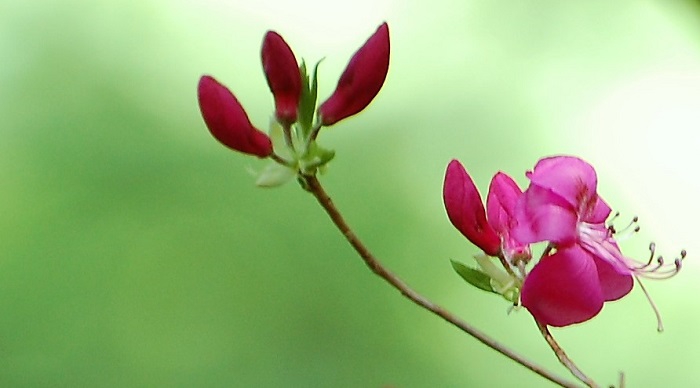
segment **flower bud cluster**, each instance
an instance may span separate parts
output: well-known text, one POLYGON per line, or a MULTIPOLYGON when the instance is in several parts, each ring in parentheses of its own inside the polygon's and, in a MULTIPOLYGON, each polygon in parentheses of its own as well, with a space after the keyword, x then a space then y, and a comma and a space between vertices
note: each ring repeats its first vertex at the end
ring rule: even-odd
MULTIPOLYGON (((233 150, 263 158, 271 157, 281 167, 301 173, 312 173, 332 159, 334 151, 324 150, 316 144, 316 138, 321 127, 330 126, 365 109, 380 91, 388 73, 390 47, 388 24, 383 22, 376 31, 352 57, 342 74, 335 90, 316 110, 317 66, 312 77, 307 74, 306 64, 299 65, 291 48, 279 34, 268 30, 263 40, 261 56, 264 73, 275 104, 274 121, 268 134, 255 127, 249 119, 243 107, 231 91, 211 76, 205 75, 201 77, 198 87, 198 101, 205 124, 213 136, 220 142, 233 150), (281 137, 275 132, 281 128, 281 137), (314 123, 314 110, 317 118, 314 123)), ((259 177, 263 181, 268 182, 270 177, 259 177)), ((277 177, 280 171, 272 171, 277 177)))

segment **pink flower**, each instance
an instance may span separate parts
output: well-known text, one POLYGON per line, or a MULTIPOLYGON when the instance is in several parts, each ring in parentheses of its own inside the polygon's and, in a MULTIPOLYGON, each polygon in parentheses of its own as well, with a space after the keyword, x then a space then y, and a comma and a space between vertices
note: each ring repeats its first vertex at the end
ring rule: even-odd
POLYGON ((470 176, 458 160, 452 160, 448 165, 445 176, 443 190, 443 198, 448 217, 454 226, 470 241, 490 256, 498 256, 503 255, 510 264, 515 259, 529 259, 530 255, 529 247, 522 244, 512 236, 511 230, 514 225, 514 207, 521 192, 516 183, 507 175, 501 172, 497 173, 492 179, 487 198, 487 205, 485 210, 481 197, 470 176))
POLYGON ((567 156, 557 156, 540 160, 533 170, 526 174, 531 183, 516 204, 515 218, 517 225, 512 231, 515 238, 522 243, 549 242, 554 252, 543 257, 526 277, 521 292, 521 302, 539 322, 552 326, 564 326, 589 320, 602 309, 604 302, 616 300, 628 294, 633 287, 635 275, 654 277, 670 277, 680 269, 680 258, 671 269, 659 257, 657 266, 640 264, 622 255, 614 238, 614 229, 607 227, 605 221, 611 212, 610 208, 597 193, 597 176, 592 166, 579 158, 567 156))
POLYGON ((198 97, 200 109, 205 122, 212 135, 224 145, 234 150, 263 158, 270 156, 273 152, 273 147, 270 138, 252 125, 245 111, 234 95, 224 86, 210 76, 201 76, 198 86, 198 97))
POLYGON ((264 38, 261 53, 263 67, 269 87, 274 96, 276 109, 276 117, 279 122, 285 125, 289 125, 293 123, 297 120, 298 108, 302 90, 302 86, 301 75, 294 55, 291 49, 280 35, 273 31, 268 31, 264 38))
POLYGON ((352 57, 340 78, 335 91, 318 109, 322 124, 328 126, 363 110, 374 98, 378 93, 384 82, 388 71, 390 46, 388 25, 385 21, 377 30, 352 57))

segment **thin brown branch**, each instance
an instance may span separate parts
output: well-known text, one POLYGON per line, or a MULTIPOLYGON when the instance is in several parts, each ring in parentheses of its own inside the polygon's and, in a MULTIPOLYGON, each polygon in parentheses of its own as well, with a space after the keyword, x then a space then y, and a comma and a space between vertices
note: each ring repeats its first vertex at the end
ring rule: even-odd
POLYGON ((535 320, 540 331, 544 338, 559 360, 561 364, 565 366, 573 375, 589 387, 594 388, 600 387, 596 383, 581 371, 574 362, 570 359, 551 334, 547 326, 535 320))
POLYGON ((377 275, 383 279, 407 298, 419 306, 431 312, 473 337, 480 342, 544 378, 562 387, 576 387, 577 385, 557 376, 516 353, 469 324, 463 321, 445 309, 429 300, 412 289, 399 278, 383 266, 364 245, 350 228, 315 176, 304 175, 302 178, 306 185, 306 189, 314 196, 330 217, 333 222, 370 269, 377 275))

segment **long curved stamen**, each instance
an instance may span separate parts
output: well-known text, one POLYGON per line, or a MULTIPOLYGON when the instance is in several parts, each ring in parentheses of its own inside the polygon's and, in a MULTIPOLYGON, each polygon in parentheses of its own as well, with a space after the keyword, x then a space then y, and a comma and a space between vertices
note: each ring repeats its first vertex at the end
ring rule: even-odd
MULTIPOLYGON (((686 255, 686 251, 682 250, 679 257, 674 260, 673 263, 666 263, 662 255, 656 256, 656 244, 652 241, 649 245, 650 256, 648 260, 644 263, 639 262, 622 256, 624 262, 628 269, 632 271, 635 275, 639 275, 646 278, 657 279, 666 279, 675 276, 680 270, 682 266, 682 262, 686 255)), ((609 220, 610 225, 607 228, 607 235, 605 240, 612 240, 620 242, 629 237, 640 230, 637 216, 633 217, 629 224, 619 231, 611 223, 620 216, 618 211, 609 220)), ((600 248, 594 250, 601 252, 600 248)), ((607 245, 601 242, 601 245, 607 245)), ((614 257, 616 255, 612 252, 614 257)))
MULTIPOLYGON (((628 225, 619 231, 610 223, 606 228, 581 222, 578 227, 580 242, 586 250, 611 264, 621 271, 629 271, 641 288, 657 319, 657 332, 663 332, 664 328, 659 310, 641 280, 642 277, 653 279, 666 279, 675 276, 682 269, 682 263, 686 256, 686 250, 681 250, 680 255, 671 263, 667 263, 661 255, 657 256, 655 242, 650 242, 649 247, 649 259, 642 263, 624 256, 619 250, 618 242, 629 237, 641 229, 637 224, 639 218, 635 216, 628 225)), ((620 215, 616 212, 609 221, 613 221, 620 215)))
POLYGON ((661 316, 659 311, 652 299, 650 295, 644 286, 639 277, 635 275, 634 277, 642 290, 645 296, 650 304, 655 315, 657 320, 657 332, 663 332, 664 328, 661 316))

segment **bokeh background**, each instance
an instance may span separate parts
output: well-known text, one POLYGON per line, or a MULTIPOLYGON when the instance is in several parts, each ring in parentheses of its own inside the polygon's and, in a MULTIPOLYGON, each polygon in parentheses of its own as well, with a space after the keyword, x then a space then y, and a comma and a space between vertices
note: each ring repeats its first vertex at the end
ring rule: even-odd
POLYGON ((562 153, 582 156, 598 167, 600 194, 627 219, 639 214, 643 230, 621 246, 628 255, 643 258, 652 239, 669 258, 685 247, 690 252, 683 274, 671 280, 645 283, 665 317, 666 333, 656 334, 654 316, 639 288, 586 324, 553 331, 578 366, 604 385, 614 383, 622 370, 630 387, 700 385, 696 365, 700 357, 697 243, 700 149, 700 6, 681 1, 402 1, 396 0, 204 1, 5 0, 0 7, 0 387, 310 387, 500 387, 549 386, 546 382, 408 302, 367 270, 314 201, 294 183, 276 190, 255 189, 249 170, 263 167, 259 161, 227 151, 207 134, 196 104, 196 84, 201 73, 213 74, 236 93, 256 125, 265 128, 273 107, 259 61, 260 42, 267 28, 280 31, 299 57, 311 63, 325 57, 320 69, 320 100, 329 95, 348 59, 384 19, 391 25, 392 63, 384 89, 366 112, 322 132, 320 142, 338 153, 323 180, 336 203, 376 255, 415 288, 503 342, 564 377, 566 373, 540 337, 527 311, 506 314, 508 303, 464 284, 451 270, 449 258, 468 262, 476 250, 450 226, 441 204, 441 182, 447 161, 459 157, 484 191, 493 172, 503 169, 525 186, 524 172, 543 156, 562 153))

